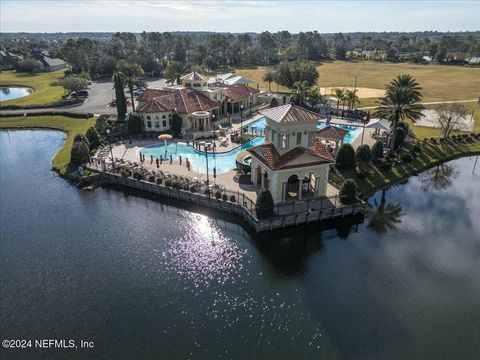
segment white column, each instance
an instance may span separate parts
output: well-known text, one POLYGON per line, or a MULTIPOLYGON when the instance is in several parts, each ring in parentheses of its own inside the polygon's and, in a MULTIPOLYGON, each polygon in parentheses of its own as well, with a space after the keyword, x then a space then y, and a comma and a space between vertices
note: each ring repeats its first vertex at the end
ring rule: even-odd
POLYGON ((298 183, 298 200, 301 200, 302 188, 302 182, 299 178, 298 183))

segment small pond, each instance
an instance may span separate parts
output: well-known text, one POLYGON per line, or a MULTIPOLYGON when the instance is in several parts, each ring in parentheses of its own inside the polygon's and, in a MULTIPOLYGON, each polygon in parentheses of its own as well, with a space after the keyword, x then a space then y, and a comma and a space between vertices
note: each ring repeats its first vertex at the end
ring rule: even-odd
POLYGON ((16 86, 1 86, 0 89, 0 101, 5 101, 19 98, 24 97, 30 95, 33 91, 33 89, 28 87, 16 86))

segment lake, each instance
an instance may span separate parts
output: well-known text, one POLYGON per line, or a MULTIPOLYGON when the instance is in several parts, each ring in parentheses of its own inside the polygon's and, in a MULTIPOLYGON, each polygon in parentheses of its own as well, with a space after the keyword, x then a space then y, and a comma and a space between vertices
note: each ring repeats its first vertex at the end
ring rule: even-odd
POLYGON ((58 131, 0 131, 0 332, 2 339, 66 339, 94 341, 94 349, 0 349, 0 358, 11 359, 385 359, 477 359, 480 352, 480 163, 473 174, 475 157, 456 160, 412 179, 407 183, 376 194, 369 201, 373 209, 363 224, 327 230, 314 226, 262 237, 254 236, 233 220, 218 220, 169 205, 110 189, 80 190, 50 172, 52 158, 66 137, 58 131))
POLYGON ((0 89, 0 101, 5 101, 19 98, 27 96, 31 94, 32 92, 32 88, 26 87, 9 86, 5 87, 6 86, 1 86, 0 89))

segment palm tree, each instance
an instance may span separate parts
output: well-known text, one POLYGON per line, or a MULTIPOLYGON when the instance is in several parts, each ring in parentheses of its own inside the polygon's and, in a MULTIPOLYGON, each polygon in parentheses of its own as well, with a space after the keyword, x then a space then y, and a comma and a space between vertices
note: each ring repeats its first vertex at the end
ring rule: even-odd
POLYGON ((401 222, 400 218, 402 209, 399 204, 386 204, 386 190, 384 189, 382 193, 380 204, 377 203, 375 198, 375 209, 367 208, 367 217, 369 218, 369 222, 368 227, 372 228, 376 233, 381 234, 385 233, 387 230, 396 228, 396 224, 401 222))
POLYGON ((359 104, 360 102, 359 98, 356 93, 357 93, 358 90, 346 90, 344 96, 345 100, 347 101, 348 107, 349 110, 354 108, 355 106, 355 104, 359 104))
POLYGON ((136 84, 136 86, 145 85, 145 82, 139 79, 141 77, 144 75, 144 71, 140 65, 135 63, 130 63, 124 60, 120 60, 117 64, 116 68, 118 72, 122 73, 130 92, 131 98, 132 107, 132 111, 135 112, 134 96, 133 92, 133 88, 136 84))
POLYGON ((420 104, 422 97, 421 88, 414 78, 408 74, 401 75, 397 75, 386 87, 385 96, 381 98, 378 106, 374 114, 375 117, 384 118, 390 121, 393 126, 393 131, 390 143, 391 150, 393 150, 395 136, 398 124, 409 119, 414 122, 421 118, 424 107, 420 104))
POLYGON ((422 174, 421 179, 422 186, 421 187, 423 191, 428 191, 432 188, 435 190, 443 190, 447 188, 452 185, 454 179, 458 176, 458 172, 450 166, 446 164, 442 164, 428 170, 422 174))
POLYGON ((308 91, 307 98, 308 100, 314 109, 315 109, 318 104, 323 102, 324 100, 318 88, 312 88, 308 91))
POLYGON ((334 95, 337 99, 337 109, 338 111, 339 107, 340 102, 344 100, 345 98, 345 93, 344 89, 340 88, 335 88, 334 91, 334 95))
POLYGON ((311 88, 306 81, 298 81, 294 83, 294 88, 296 91, 296 98, 301 106, 302 104, 303 106, 303 101, 305 100, 309 93, 311 88))
POLYGON ((268 82, 268 87, 270 93, 271 90, 271 82, 273 82, 275 78, 275 75, 273 71, 269 70, 268 70, 263 74, 263 78, 262 76, 263 81, 268 82))
POLYGON ((185 73, 186 69, 185 65, 181 62, 177 61, 169 61, 165 69, 164 74, 165 78, 166 78, 168 83, 172 84, 176 82, 177 85, 180 85, 181 81, 180 79, 183 74, 185 73))

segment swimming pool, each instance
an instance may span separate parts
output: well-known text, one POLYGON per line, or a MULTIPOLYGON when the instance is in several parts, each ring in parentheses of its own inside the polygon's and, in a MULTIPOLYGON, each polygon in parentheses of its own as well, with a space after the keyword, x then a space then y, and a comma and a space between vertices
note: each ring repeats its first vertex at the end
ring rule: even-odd
MULTIPOLYGON (((339 124, 330 124, 330 125, 338 127, 348 131, 348 133, 344 139, 344 143, 350 143, 354 141, 358 135, 362 134, 363 127, 347 125, 339 124)), ((265 117, 263 117, 243 127, 248 129, 249 132, 263 134, 265 127, 265 117)), ((318 122, 317 128, 321 128, 327 126, 326 122, 318 122)))
MULTIPOLYGON (((182 156, 182 161, 188 158, 191 164, 191 171, 204 174, 206 173, 206 163, 205 152, 199 151, 183 143, 168 143, 166 149, 163 142, 162 143, 154 144, 143 147, 140 151, 146 157, 147 161, 151 155, 155 158, 159 158, 161 155, 168 158, 171 154, 175 160, 178 160, 179 156, 182 156)), ((208 158, 209 174, 213 173, 213 168, 215 168, 217 174, 228 172, 236 167, 235 158, 236 154, 251 147, 263 144, 265 138, 261 137, 257 137, 230 151, 222 153, 208 153, 208 158)))

